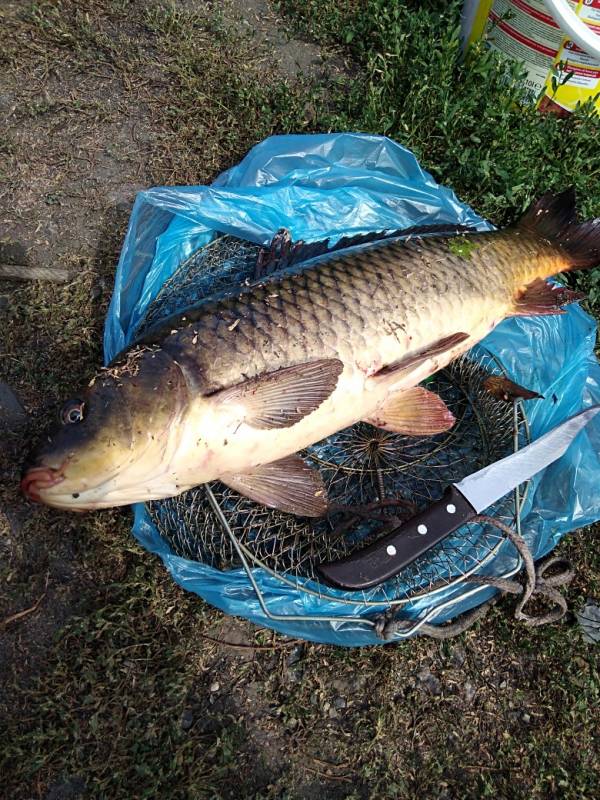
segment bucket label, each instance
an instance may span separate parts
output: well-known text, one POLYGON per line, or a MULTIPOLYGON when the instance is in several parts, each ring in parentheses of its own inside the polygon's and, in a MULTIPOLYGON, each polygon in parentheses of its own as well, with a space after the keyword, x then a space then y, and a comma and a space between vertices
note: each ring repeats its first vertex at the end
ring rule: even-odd
POLYGON ((600 23, 600 0, 583 0, 583 4, 580 11, 579 15, 585 22, 600 23))
POLYGON ((546 80, 563 40, 563 34, 547 11, 546 7, 541 0, 495 0, 489 15, 488 30, 488 41, 493 48, 519 61, 523 62, 527 73, 525 84, 535 99, 546 85, 546 80))
MULTIPOLYGON (((600 60, 586 53, 567 37, 551 15, 543 0, 480 0, 472 22, 471 34, 464 37, 471 42, 485 30, 489 46, 509 57, 523 63, 525 71, 524 85, 528 89, 532 103, 539 98, 539 110, 565 114, 574 109, 576 105, 592 98, 600 111, 600 60)), ((600 0, 569 0, 570 8, 600 37, 600 0)))
POLYGON ((577 87, 592 89, 598 86, 600 78, 600 65, 597 60, 582 50, 573 42, 569 40, 564 43, 559 54, 559 82, 563 82, 569 74, 569 78, 562 88, 577 87))

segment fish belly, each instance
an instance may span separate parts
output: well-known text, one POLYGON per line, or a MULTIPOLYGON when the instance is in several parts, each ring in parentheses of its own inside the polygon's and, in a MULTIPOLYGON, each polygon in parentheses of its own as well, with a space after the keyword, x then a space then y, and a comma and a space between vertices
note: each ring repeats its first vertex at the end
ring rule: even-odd
MULTIPOLYGON (((199 397, 186 422, 186 433, 182 450, 178 454, 171 470, 177 477, 177 484, 191 486, 217 479, 230 473, 250 472, 257 466, 275 461, 302 450, 355 423, 367 419, 391 397, 415 386, 462 354, 489 332, 495 323, 494 319, 482 321, 478 310, 472 314, 475 323, 470 338, 444 353, 425 360, 413 369, 383 377, 376 375, 382 364, 389 364, 405 355, 407 347, 394 336, 384 336, 374 350, 363 350, 354 361, 346 364, 333 393, 314 411, 292 426, 267 430, 259 429, 240 421, 238 409, 212 405, 204 398, 199 397)), ((435 339, 444 336, 445 326, 437 331, 430 327, 430 333, 435 339)), ((462 323, 466 321, 464 313, 462 323)))

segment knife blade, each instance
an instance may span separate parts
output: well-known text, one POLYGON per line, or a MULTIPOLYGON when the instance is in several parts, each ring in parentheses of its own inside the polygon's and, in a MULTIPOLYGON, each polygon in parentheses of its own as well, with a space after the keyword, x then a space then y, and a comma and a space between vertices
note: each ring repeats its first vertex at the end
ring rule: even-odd
POLYGON ((442 498, 374 543, 343 559, 316 566, 317 570, 327 583, 339 588, 355 590, 371 588, 391 578, 417 558, 485 509, 562 456, 579 433, 600 410, 600 405, 594 405, 571 417, 524 448, 470 475, 447 489, 442 498))

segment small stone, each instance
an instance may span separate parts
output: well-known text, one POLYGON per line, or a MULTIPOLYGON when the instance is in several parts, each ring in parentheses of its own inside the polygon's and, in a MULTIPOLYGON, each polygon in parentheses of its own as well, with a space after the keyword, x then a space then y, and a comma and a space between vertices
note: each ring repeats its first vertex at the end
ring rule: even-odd
POLYGON ((429 668, 426 667, 419 672, 417 677, 422 687, 432 695, 438 697, 441 693, 441 683, 439 679, 430 672, 429 668))
POLYGON ((21 422, 25 420, 27 415, 20 401, 12 389, 5 383, 0 380, 0 426, 3 422, 8 424, 21 422))
POLYGON ((463 688, 464 693, 465 701, 470 704, 473 700, 476 694, 476 688, 472 685, 470 681, 465 681, 463 688))
POLYGON ((262 692, 262 684, 258 681, 252 681, 246 685, 244 693, 246 699, 250 704, 255 705, 259 700, 261 696, 262 692))
POLYGON ((212 734, 216 733, 219 729, 219 725, 218 721, 212 716, 208 716, 200 716, 197 722, 195 727, 195 731, 199 734, 212 734))
POLYGON ((454 667, 459 668, 463 665, 466 659, 466 653, 463 647, 456 645, 451 648, 450 653, 450 658, 451 662, 454 667))
POLYGON ((527 712, 523 712, 522 717, 521 717, 523 722, 527 724, 530 723, 531 719, 531 717, 527 712))
POLYGON ((185 709, 182 713, 180 720, 180 726, 182 730, 189 730, 192 726, 194 720, 193 713, 191 709, 185 709))
POLYGON ((348 688, 354 692, 358 692, 366 687, 368 681, 367 676, 360 674, 351 680, 348 688))
POLYGON ((24 265, 28 262, 26 249, 20 242, 9 241, 11 242, 0 242, 0 261, 9 264, 24 265))
POLYGON ((292 666, 297 663, 302 659, 304 655, 305 649, 303 644, 298 644, 292 648, 286 660, 287 666, 292 666))
POLYGON ((576 612, 576 616, 582 635, 583 641, 589 644, 595 644, 600 643, 600 605, 589 598, 580 610, 576 612))
POLYGON ((215 693, 219 691, 220 687, 219 683, 215 681, 216 682, 211 683, 209 690, 211 693, 215 693))
POLYGON ((302 679, 303 673, 303 669, 301 665, 297 665, 291 668, 287 668, 285 674, 289 683, 299 683, 302 679))
POLYGON ((43 800, 79 800, 79 798, 83 798, 86 793, 86 785, 84 779, 79 776, 72 776, 63 781, 59 781, 51 785, 43 800))
POLYGON ((338 709, 346 708, 347 704, 347 703, 346 699, 340 696, 337 697, 333 699, 333 706, 338 709))
POLYGON ((331 683, 332 688, 336 690, 338 693, 342 693, 348 691, 348 683, 344 680, 338 679, 334 679, 331 683))

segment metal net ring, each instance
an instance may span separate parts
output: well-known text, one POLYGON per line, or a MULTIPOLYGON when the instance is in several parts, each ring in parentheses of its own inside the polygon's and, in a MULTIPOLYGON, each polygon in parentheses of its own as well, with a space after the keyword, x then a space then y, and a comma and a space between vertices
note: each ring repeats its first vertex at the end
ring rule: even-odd
MULTIPOLYGON (((462 527, 382 586, 362 596, 348 598, 320 583, 314 570, 318 563, 342 558, 377 538, 404 517, 438 499, 447 485, 529 443, 528 428, 522 404, 514 406, 495 399, 482 384, 490 374, 505 374, 501 366, 488 352, 477 349, 428 380, 427 387, 442 397, 458 420, 450 431, 433 437, 414 438, 392 434, 362 422, 337 433, 301 454, 321 471, 334 512, 320 521, 300 518, 261 506, 217 482, 210 487, 228 528, 217 516, 202 485, 174 498, 148 503, 149 514, 162 537, 177 555, 226 571, 242 566, 232 535, 250 565, 262 568, 299 590, 349 603, 363 602, 365 606, 403 603, 458 583, 493 558, 505 541, 494 526, 470 524, 462 527)), ((229 235, 219 235, 183 262, 151 303, 136 333, 141 335, 160 320, 219 291, 229 290, 252 280, 261 247, 229 235)), ((513 524, 519 515, 512 495, 496 504, 489 512, 504 523, 513 524)))
MULTIPOLYGON (((515 435, 513 406, 494 399, 481 385, 496 364, 490 356, 478 359, 462 358, 430 380, 427 387, 441 395, 458 419, 452 430, 434 437, 411 438, 385 432, 361 422, 309 448, 303 455, 321 471, 336 512, 321 520, 300 518, 261 506, 219 483, 212 484, 213 493, 247 560, 303 590, 338 599, 338 594, 321 584, 314 570, 318 563, 343 558, 374 540, 404 516, 438 499, 447 485, 513 451, 515 435), (353 513, 352 508, 374 510, 371 516, 353 513)), ((468 524, 455 532, 379 588, 364 596, 364 604, 391 603, 413 599, 448 586, 474 572, 497 553, 504 540, 495 526, 468 524)), ((177 555, 226 571, 242 566, 228 533, 212 509, 203 487, 199 486, 179 496, 149 504, 150 514, 160 533, 177 555)), ((497 503, 490 513, 507 524, 515 524, 514 496, 497 503)), ((521 408, 517 408, 519 447, 528 443, 527 425, 521 408)))

